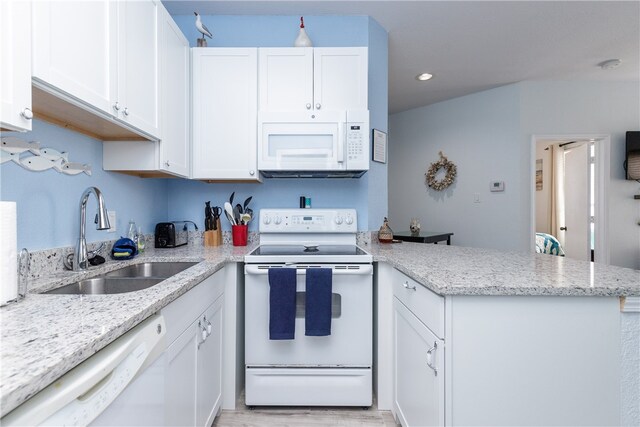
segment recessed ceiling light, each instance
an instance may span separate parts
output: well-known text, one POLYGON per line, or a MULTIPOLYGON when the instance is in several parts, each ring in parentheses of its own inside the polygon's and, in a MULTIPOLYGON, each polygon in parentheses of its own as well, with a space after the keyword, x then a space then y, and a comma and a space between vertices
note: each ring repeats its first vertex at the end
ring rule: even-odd
POLYGON ((603 70, 616 68, 617 67, 621 64, 621 60, 619 59, 611 59, 602 62, 598 64, 603 70))
POLYGON ((425 81, 430 80, 433 76, 432 74, 426 73, 422 73, 418 75, 415 78, 420 81, 425 81))

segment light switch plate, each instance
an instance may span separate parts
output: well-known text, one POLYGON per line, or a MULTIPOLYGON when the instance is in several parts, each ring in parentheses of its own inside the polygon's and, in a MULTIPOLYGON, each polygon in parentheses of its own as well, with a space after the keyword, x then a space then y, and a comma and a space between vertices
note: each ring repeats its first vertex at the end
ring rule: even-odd
POLYGON ((500 192, 504 191, 504 181, 492 181, 490 184, 490 191, 493 192, 500 192))
POLYGON ((107 211, 108 215, 108 219, 109 221, 110 227, 108 230, 109 233, 115 233, 116 231, 116 211, 107 211))

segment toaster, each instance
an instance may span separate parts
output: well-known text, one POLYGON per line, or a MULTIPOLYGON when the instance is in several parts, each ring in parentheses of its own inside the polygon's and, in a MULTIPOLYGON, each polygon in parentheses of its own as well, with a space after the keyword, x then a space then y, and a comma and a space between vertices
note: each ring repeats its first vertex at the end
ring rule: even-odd
POLYGON ((185 245, 188 243, 188 235, 186 231, 179 230, 179 227, 186 228, 186 222, 178 221, 168 222, 157 223, 155 229, 155 248, 173 248, 185 245))

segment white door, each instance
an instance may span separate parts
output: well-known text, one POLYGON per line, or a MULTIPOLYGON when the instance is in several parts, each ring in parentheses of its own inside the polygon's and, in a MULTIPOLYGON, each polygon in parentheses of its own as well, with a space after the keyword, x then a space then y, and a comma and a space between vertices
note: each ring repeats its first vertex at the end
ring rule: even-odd
POLYGON ((394 410, 398 419, 403 426, 444 426, 444 345, 414 314, 394 296, 394 366, 393 370, 394 384, 394 410), (437 371, 429 367, 429 362, 437 371))
POLYGON ((112 105, 116 100, 115 96, 117 75, 116 59, 117 49, 117 3, 110 0, 80 1, 63 1, 33 1, 33 78, 108 114, 117 114, 112 105))
POLYGON ((257 163, 257 48, 192 48, 192 179, 243 180, 258 180, 257 163))
POLYGON ((560 225, 560 238, 567 257, 588 261, 590 260, 590 249, 589 238, 590 234, 589 221, 589 146, 586 142, 565 147, 564 153, 564 219, 560 225))
POLYGON ((161 68, 160 75, 162 84, 160 101, 161 105, 162 129, 160 145, 160 169, 178 176, 188 177, 189 173, 190 139, 189 131, 190 115, 189 84, 190 80, 189 63, 189 43, 164 7, 161 6, 160 27, 161 68))
POLYGON ((0 2, 0 56, 3 60, 0 83, 0 128, 11 130, 26 131, 32 129, 31 89, 31 1, 5 1, 0 2))
POLYGON ((314 74, 314 110, 368 110, 368 59, 367 48, 363 47, 348 48, 315 48, 313 62, 314 74))
POLYGON ((260 111, 304 111, 313 109, 313 48, 259 48, 259 95, 260 111))
POLYGON ((167 426, 196 426, 196 370, 199 330, 195 321, 191 326, 172 343, 165 352, 166 362, 166 376, 165 420, 167 426))
POLYGON ((154 0, 137 1, 132 0, 118 2, 118 83, 117 100, 120 105, 119 118, 153 137, 159 136, 159 95, 158 26, 158 6, 154 0))
POLYGON ((219 297, 205 312, 202 318, 202 326, 207 330, 207 338, 199 345, 197 363, 197 391, 196 414, 196 426, 209 427, 213 422, 221 403, 222 377, 222 315, 223 297, 219 297))

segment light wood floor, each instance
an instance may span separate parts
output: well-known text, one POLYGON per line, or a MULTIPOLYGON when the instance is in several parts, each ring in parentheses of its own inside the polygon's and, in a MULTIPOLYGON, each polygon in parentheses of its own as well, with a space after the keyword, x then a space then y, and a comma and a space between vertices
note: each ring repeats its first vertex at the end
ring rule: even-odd
POLYGON ((375 405, 367 409, 357 408, 321 407, 265 407, 259 406, 249 410, 244 404, 244 399, 242 395, 237 405, 237 411, 223 410, 219 416, 214 420, 213 426, 218 427, 292 427, 347 426, 365 426, 396 427, 397 425, 390 411, 378 411, 375 405))

